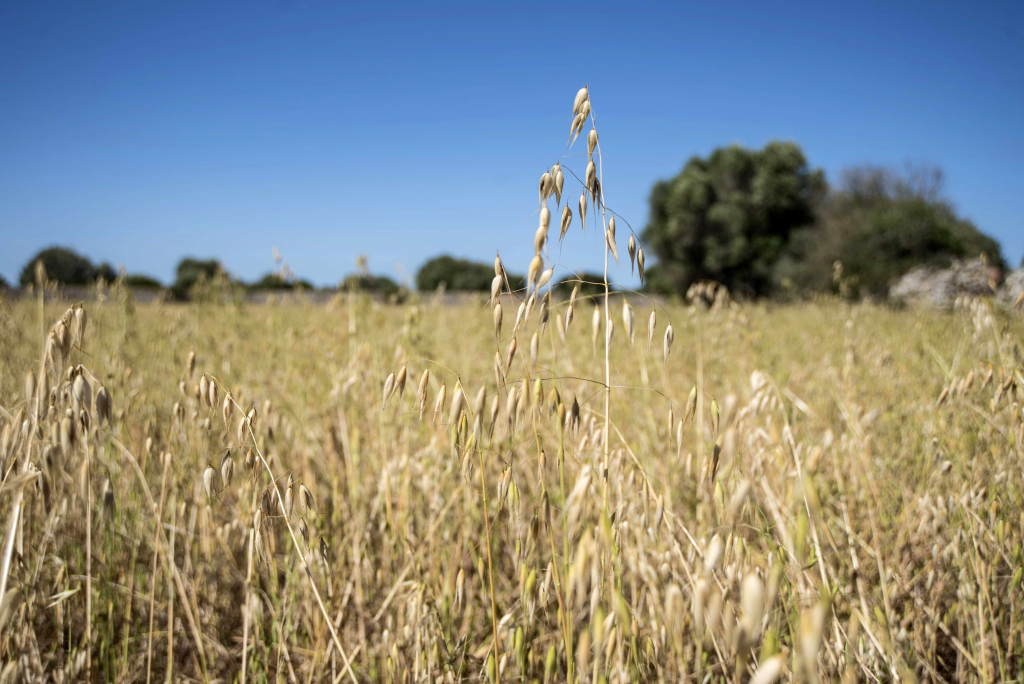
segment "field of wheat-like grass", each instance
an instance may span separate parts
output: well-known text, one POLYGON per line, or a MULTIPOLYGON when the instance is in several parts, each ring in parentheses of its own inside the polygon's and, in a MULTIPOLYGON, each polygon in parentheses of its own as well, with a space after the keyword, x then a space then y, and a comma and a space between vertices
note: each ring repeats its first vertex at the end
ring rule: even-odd
MULTIPOLYGON (((961 299, 952 313, 905 311, 826 298, 797 304, 736 303, 717 282, 696 282, 684 298, 666 304, 608 287, 612 262, 644 276, 645 256, 632 231, 616 243, 616 214, 604 203, 601 152, 587 88, 574 100, 570 139, 586 138, 586 168, 572 172, 566 155, 542 173, 526 289, 514 289, 499 257, 491 292, 453 306, 431 293, 390 305, 350 290, 319 306, 298 295, 255 306, 206 287, 188 304, 137 304, 121 282, 83 304, 40 299, 0 300, 0 554, 0 682, 294 682, 445 684, 467 681, 614 684, 653 681, 695 684, 953 683, 1021 682, 1024 677, 1024 599, 1021 540, 1024 535, 1024 323, 984 299, 961 299), (559 212, 559 243, 571 227, 603 232, 605 271, 598 283, 577 282, 564 296, 552 290, 555 262, 547 250, 552 203, 559 212)), ((35 292, 54 291, 39 267, 35 292)))
MULTIPOLYGON (((3 560, 2 652, 5 681, 235 681, 368 681, 431 682, 500 677, 504 681, 812 681, 1012 681, 1021 677, 1024 611, 1021 582, 1022 494, 1022 326, 982 301, 968 302, 952 314, 909 312, 829 301, 790 306, 649 304, 631 299, 635 321, 657 314, 653 332, 622 315, 609 347, 611 392, 604 391, 604 329, 591 328, 590 301, 580 297, 569 330, 524 317, 515 336, 524 343, 508 365, 509 321, 497 337, 488 303, 442 306, 425 299, 394 307, 354 295, 327 306, 137 305, 117 290, 108 301, 79 307, 27 301, 3 305, 0 315, 3 560), (670 321, 674 338, 666 360, 664 334, 670 321)), ((553 299, 550 315, 563 317, 569 302, 553 299)))

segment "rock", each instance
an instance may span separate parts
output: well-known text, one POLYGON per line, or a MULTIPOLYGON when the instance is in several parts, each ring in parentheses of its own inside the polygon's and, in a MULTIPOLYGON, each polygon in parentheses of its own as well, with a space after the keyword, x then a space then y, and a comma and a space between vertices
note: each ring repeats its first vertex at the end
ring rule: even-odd
POLYGON ((1013 307, 1024 292, 1024 266, 1011 272, 1004 281, 997 294, 997 301, 1008 308, 1013 307))
POLYGON ((954 260, 950 267, 943 269, 927 266, 917 266, 896 281, 891 287, 889 293, 890 300, 897 303, 947 310, 952 309, 957 298, 964 296, 985 297, 995 294, 994 284, 999 281, 999 270, 990 266, 980 257, 965 261, 954 260))

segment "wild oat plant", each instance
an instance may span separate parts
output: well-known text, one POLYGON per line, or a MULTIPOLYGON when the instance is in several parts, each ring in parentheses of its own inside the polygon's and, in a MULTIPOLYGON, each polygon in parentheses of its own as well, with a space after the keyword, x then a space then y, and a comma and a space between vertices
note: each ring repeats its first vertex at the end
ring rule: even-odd
MULTIPOLYGON (((0 304, 0 510, 4 531, 0 572, 0 682, 356 682, 447 683, 466 681, 605 683, 652 681, 730 684, 788 682, 1020 682, 1024 676, 1024 601, 1021 573, 1024 372, 1021 321, 986 300, 964 300, 952 314, 909 312, 828 299, 793 305, 738 304, 716 283, 697 283, 683 300, 666 306, 609 285, 608 268, 619 268, 615 214, 605 202, 600 144, 587 88, 573 102, 569 147, 585 137, 586 157, 570 150, 540 176, 535 250, 525 291, 513 291, 499 256, 489 299, 448 306, 430 297, 388 307, 352 292, 322 307, 297 299, 257 306, 211 297, 190 305, 136 305, 121 283, 86 307, 43 300, 45 273, 39 272, 38 300, 0 304), (560 214, 559 247, 600 231, 606 268, 597 296, 556 296, 550 212, 560 214)), ((644 254, 630 229, 628 264, 644 278, 644 254)))

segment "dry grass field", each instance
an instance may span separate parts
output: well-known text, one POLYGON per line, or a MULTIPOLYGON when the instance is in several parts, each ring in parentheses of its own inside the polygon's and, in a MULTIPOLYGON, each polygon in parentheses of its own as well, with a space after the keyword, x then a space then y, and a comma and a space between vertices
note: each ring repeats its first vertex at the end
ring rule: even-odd
MULTIPOLYGON (((740 304, 707 287, 665 307, 635 295, 551 297, 547 236, 551 195, 562 206, 562 168, 544 173, 528 292, 511 293, 499 261, 492 297, 450 307, 428 295, 391 306, 351 292, 321 306, 300 299, 257 305, 212 301, 139 305, 119 283, 99 302, 0 301, 0 513, 3 541, 0 575, 0 682, 370 682, 440 684, 469 681, 613 684, 652 681, 726 684, 920 682, 939 684, 1024 681, 1024 594, 1021 575, 1024 528, 1024 323, 986 300, 963 300, 952 314, 908 311, 828 299, 794 305, 740 304)), ((578 213, 591 206, 587 227, 607 230, 606 260, 615 247, 614 223, 604 206, 596 133, 590 133, 578 213)), ((583 89, 574 104, 573 132, 580 135, 591 106, 583 89)))
MULTIPOLYGON (((87 306, 84 333, 70 314, 68 354, 58 348, 40 375, 42 329, 60 321, 67 305, 5 304, 0 311, 4 550, 3 654, 5 681, 85 681, 91 660, 92 681, 222 680, 285 681, 456 681, 486 677, 496 638, 500 677, 506 681, 697 681, 836 680, 1019 681, 1024 663, 1024 597, 1021 586, 1022 490, 1022 326, 979 301, 949 315, 826 302, 785 307, 672 305, 659 310, 650 349, 646 322, 652 309, 634 298, 634 343, 619 324, 611 340, 610 432, 604 436, 603 335, 591 329, 590 303, 581 297, 563 343, 556 325, 545 326, 534 356, 527 341, 539 330, 536 314, 519 326, 524 345, 496 380, 494 352, 504 359, 512 325, 506 321, 497 343, 489 306, 381 305, 359 296, 327 306, 135 305, 124 291, 87 306), (670 320, 675 337, 666 363, 662 340, 670 320), (25 376, 44 406, 37 423, 25 376), (384 403, 390 373, 401 380, 384 403)), ((564 314, 568 303, 555 299, 552 314, 564 314)))

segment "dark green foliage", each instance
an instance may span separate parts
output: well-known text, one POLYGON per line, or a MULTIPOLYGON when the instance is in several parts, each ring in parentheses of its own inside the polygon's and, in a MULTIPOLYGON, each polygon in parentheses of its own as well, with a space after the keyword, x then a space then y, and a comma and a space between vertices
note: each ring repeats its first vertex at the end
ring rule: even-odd
POLYGON ((448 255, 442 255, 429 260, 418 271, 416 277, 417 288, 421 291, 428 291, 433 290, 443 283, 447 290, 478 291, 489 291, 494 274, 493 266, 486 264, 455 258, 448 255))
POLYGON ((256 291, 263 290, 311 290, 315 289, 311 282, 304 280, 288 280, 281 277, 281 275, 275 272, 271 272, 266 274, 258 280, 248 285, 248 289, 256 291))
POLYGON ((342 282, 339 289, 345 291, 352 291, 372 293, 376 293, 386 297, 399 293, 401 287, 392 279, 385 276, 377 276, 369 274, 349 274, 342 282))
POLYGON ((0 276, 0 290, 5 290, 9 288, 9 285, 5 278, 1 275, 0 276))
MULTIPOLYGON (((555 286, 555 292, 560 296, 568 298, 576 285, 581 285, 577 298, 595 298, 604 294, 604 277, 602 273, 582 272, 577 275, 569 275, 561 279, 555 286)), ((615 291, 614 284, 609 281, 609 291, 615 291)))
POLYGON ((849 295, 885 296, 893 281, 917 265, 948 266, 953 258, 972 258, 984 253, 992 265, 1006 269, 999 242, 982 233, 971 221, 958 217, 951 204, 941 198, 942 173, 934 168, 910 168, 902 174, 878 167, 861 167, 845 171, 840 189, 832 193, 821 206, 818 223, 794 236, 787 257, 780 262, 777 271, 779 282, 798 291, 825 291, 838 289, 834 265, 838 260, 842 265, 842 279, 849 295))
POLYGON ((666 295, 677 294, 681 294, 667 276, 664 268, 659 264, 655 264, 645 268, 645 280, 642 289, 645 292, 666 295))
POLYGON ((226 275, 221 263, 215 259, 199 260, 189 257, 181 259, 176 269, 176 278, 170 289, 176 299, 185 300, 189 298, 190 291, 194 285, 201 281, 208 282, 220 276, 226 275))
MULTIPOLYGON (((416 284, 418 291, 433 291, 443 282, 448 290, 489 292, 494 275, 493 265, 461 259, 457 259, 448 255, 442 255, 429 260, 417 271, 416 284)), ((514 290, 525 289, 525 277, 508 273, 509 286, 514 290)))
POLYGON ((117 272, 109 263, 105 262, 99 265, 96 270, 94 279, 101 279, 108 283, 114 282, 118 276, 117 272))
POLYGON ((762 150, 750 150, 735 145, 717 149, 706 159, 692 157, 676 178, 656 184, 650 196, 650 220, 642 236, 658 260, 657 287, 682 294, 693 281, 709 279, 723 283, 733 292, 754 296, 766 295, 772 290, 774 265, 783 253, 793 231, 812 222, 814 205, 826 189, 823 171, 810 169, 800 147, 792 142, 769 142, 762 150))
POLYGON ((90 260, 69 249, 60 247, 50 247, 39 252, 26 263, 19 276, 19 282, 23 287, 35 283, 35 270, 37 261, 42 261, 45 268, 48 280, 64 285, 85 285, 93 283, 100 276, 112 281, 117 276, 106 278, 114 271, 109 265, 105 264, 99 268, 94 267, 90 260))
POLYGON ((138 274, 126 276, 123 281, 124 285, 130 288, 139 289, 163 289, 163 284, 158 280, 150 276, 138 274))

